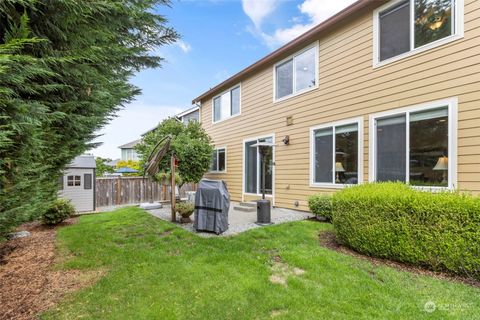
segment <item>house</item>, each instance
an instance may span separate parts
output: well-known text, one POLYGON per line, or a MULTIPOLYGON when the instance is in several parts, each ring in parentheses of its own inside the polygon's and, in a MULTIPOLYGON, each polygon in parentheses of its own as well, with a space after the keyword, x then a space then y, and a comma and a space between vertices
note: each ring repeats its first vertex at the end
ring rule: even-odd
POLYGON ((95 211, 95 192, 96 188, 95 181, 95 175, 96 163, 93 155, 83 155, 75 158, 67 167, 62 177, 60 177, 59 186, 59 197, 70 200, 77 212, 82 212, 95 211))
POLYGON ((270 54, 194 99, 193 103, 200 105, 201 124, 214 141, 215 148, 212 169, 206 177, 226 180, 233 201, 250 201, 260 198, 262 170, 259 161, 258 148, 251 146, 258 142, 274 142, 265 172, 266 192, 277 207, 307 209, 308 196, 319 192, 330 193, 350 185, 372 181, 403 181, 419 188, 430 190, 462 189, 480 194, 480 27, 480 1, 472 0, 433 1, 403 0, 384 1, 362 0, 357 2, 270 54))
POLYGON ((135 140, 125 144, 117 147, 121 149, 121 160, 126 161, 131 160, 138 161, 139 159, 135 149, 134 148, 137 144, 141 142, 141 139, 136 139, 138 140, 135 140))
POLYGON ((199 122, 199 106, 194 106, 190 108, 176 115, 175 114, 176 120, 177 119, 183 123, 187 123, 191 121, 199 122))

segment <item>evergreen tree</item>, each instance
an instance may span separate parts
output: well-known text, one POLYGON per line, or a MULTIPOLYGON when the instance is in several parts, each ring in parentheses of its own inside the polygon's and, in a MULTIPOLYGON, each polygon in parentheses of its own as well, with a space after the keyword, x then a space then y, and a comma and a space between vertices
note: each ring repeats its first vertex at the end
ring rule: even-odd
POLYGON ((167 20, 156 12, 160 7, 169 6, 169 0, 91 0, 87 1, 65 0, 2 0, 0 4, 0 236, 9 230, 14 224, 39 216, 56 196, 58 178, 65 167, 74 157, 93 147, 90 142, 95 136, 95 132, 109 121, 122 106, 132 101, 140 90, 128 82, 133 75, 144 68, 160 67, 163 59, 153 54, 156 47, 174 42, 178 36, 174 30, 166 26, 167 20))

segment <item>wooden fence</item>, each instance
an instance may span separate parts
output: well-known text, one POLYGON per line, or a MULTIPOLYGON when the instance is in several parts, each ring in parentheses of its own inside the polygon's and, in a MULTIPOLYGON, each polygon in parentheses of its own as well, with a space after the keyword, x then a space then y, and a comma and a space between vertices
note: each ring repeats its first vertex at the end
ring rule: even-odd
MULTIPOLYGON (((130 204, 137 204, 145 202, 149 202, 152 196, 153 201, 170 201, 170 186, 159 182, 154 182, 149 179, 145 179, 142 177, 96 177, 96 207, 112 206, 130 204)), ((185 191, 196 191, 196 185, 192 184, 184 184, 180 190, 180 197, 185 197, 185 191)))

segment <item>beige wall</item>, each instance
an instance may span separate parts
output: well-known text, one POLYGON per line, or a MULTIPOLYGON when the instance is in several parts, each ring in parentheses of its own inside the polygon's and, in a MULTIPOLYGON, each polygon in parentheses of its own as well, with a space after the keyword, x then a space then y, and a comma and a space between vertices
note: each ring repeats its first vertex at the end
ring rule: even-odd
POLYGON ((202 101, 201 116, 202 124, 213 139, 215 146, 227 146, 227 173, 207 175, 211 178, 225 179, 233 200, 242 200, 242 163, 244 139, 274 133, 277 144, 275 159, 275 206, 294 208, 294 202, 299 201, 301 209, 307 209, 307 196, 319 192, 331 192, 335 190, 309 187, 309 130, 313 126, 355 117, 364 116, 363 181, 368 181, 369 165, 369 114, 454 97, 458 97, 458 156, 457 160, 458 184, 460 189, 480 193, 480 1, 465 0, 464 38, 374 69, 372 65, 373 40, 372 13, 366 14, 353 20, 348 24, 319 39, 319 88, 281 102, 273 103, 273 65, 255 73, 241 82, 241 115, 216 124, 212 124, 212 102, 210 97, 202 101), (281 141, 285 135, 290 135, 290 145, 285 146, 281 141), (286 126, 286 116, 293 116, 294 125, 286 126))

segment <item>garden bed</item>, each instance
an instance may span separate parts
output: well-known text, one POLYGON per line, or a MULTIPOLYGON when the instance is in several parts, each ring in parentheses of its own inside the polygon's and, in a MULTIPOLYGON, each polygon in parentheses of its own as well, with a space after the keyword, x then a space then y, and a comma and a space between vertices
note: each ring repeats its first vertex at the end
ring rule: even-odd
MULTIPOLYGON (((27 237, 13 239, 4 243, 0 247, 0 281, 1 285, 0 296, 0 320, 13 319, 19 320, 30 319, 37 319, 38 314, 51 308, 67 294, 90 284, 98 278, 101 272, 87 272, 75 270, 55 270, 53 267, 58 258, 55 248, 55 240, 56 228, 44 226, 38 223, 31 223, 21 226, 18 230, 27 230, 32 234, 27 237)), ((59 227, 74 224, 77 219, 71 219, 59 225, 59 227)))

